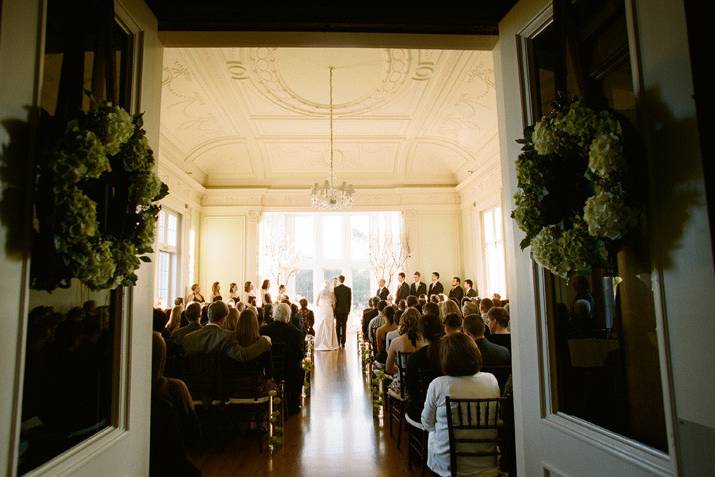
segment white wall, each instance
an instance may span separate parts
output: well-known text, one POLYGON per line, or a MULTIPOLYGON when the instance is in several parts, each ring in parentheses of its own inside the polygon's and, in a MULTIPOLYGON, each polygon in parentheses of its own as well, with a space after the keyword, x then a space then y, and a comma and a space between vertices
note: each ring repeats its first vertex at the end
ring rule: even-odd
POLYGON ((247 241, 246 227, 247 215, 239 214, 237 215, 213 216, 204 216, 201 221, 200 272, 199 282, 202 287, 204 297, 208 300, 211 289, 211 284, 216 281, 220 282, 222 295, 224 299, 228 298, 229 285, 232 281, 240 285, 238 290, 242 290, 242 285, 247 275, 245 264, 246 245, 247 241))

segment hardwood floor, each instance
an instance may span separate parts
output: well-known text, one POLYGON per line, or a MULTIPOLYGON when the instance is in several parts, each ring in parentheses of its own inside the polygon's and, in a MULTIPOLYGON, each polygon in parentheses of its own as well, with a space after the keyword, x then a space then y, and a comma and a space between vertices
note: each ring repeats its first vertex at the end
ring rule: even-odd
POLYGON ((259 477, 264 476, 392 476, 422 475, 414 466, 411 474, 408 470, 406 452, 406 436, 403 435, 402 451, 397 450, 395 438, 390 438, 385 419, 374 417, 368 383, 362 377, 356 349, 355 334, 349 334, 346 348, 335 351, 316 351, 311 397, 305 400, 302 413, 288 418, 285 425, 284 446, 275 451, 271 457, 267 451, 260 455, 256 443, 244 438, 229 442, 223 452, 193 454, 192 459, 206 477, 241 476, 259 477))

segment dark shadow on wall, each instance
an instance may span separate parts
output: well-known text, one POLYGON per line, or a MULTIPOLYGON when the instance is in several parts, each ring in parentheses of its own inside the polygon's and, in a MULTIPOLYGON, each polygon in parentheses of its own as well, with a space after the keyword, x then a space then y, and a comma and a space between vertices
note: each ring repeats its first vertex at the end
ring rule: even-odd
POLYGON ((36 141, 36 128, 38 112, 35 108, 28 108, 28 120, 12 119, 7 119, 0 121, 9 139, 0 150, 0 182, 2 186, 2 197, 0 201, 0 219, 7 231, 5 251, 6 256, 13 259, 20 260, 30 255, 31 246, 30 232, 31 226, 32 208, 31 204, 33 181, 33 157, 36 141))
POLYGON ((685 228, 692 218, 692 209, 705 205, 705 192, 702 185, 703 175, 701 152, 699 148, 697 122, 695 118, 676 118, 661 98, 659 89, 647 89, 641 97, 642 123, 643 131, 647 131, 646 141, 649 146, 647 150, 653 179, 653 197, 652 217, 651 238, 656 246, 654 259, 664 271, 673 267, 673 252, 682 247, 681 242, 685 228))

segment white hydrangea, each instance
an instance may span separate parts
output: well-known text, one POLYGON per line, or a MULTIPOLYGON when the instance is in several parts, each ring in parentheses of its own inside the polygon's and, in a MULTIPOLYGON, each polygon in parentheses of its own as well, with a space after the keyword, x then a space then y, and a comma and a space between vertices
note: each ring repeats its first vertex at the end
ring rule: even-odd
POLYGON ((134 126, 131 115, 121 108, 115 106, 112 111, 108 112, 106 116, 106 127, 105 146, 109 155, 114 155, 118 153, 122 145, 128 141, 134 132, 134 126))
POLYGON ((538 154, 542 155, 546 155, 555 153, 558 145, 558 140, 555 129, 551 125, 544 121, 540 121, 535 124, 532 138, 533 140, 534 147, 538 154))
POLYGON ((609 133, 599 134, 592 142, 589 149, 589 169, 602 178, 607 178, 621 169, 623 158, 623 154, 622 143, 619 136, 609 133))
POLYGON ((563 256, 560 244, 560 234, 552 227, 544 227, 531 241, 531 248, 534 260, 541 265, 555 273, 561 276, 565 276, 567 272, 563 266, 563 256))
POLYGON ((584 219, 588 226, 589 234, 596 237, 605 237, 613 240, 617 240, 623 237, 626 232, 637 223, 637 212, 632 208, 626 205, 621 198, 610 192, 602 191, 591 197, 586 202, 584 208, 584 219))

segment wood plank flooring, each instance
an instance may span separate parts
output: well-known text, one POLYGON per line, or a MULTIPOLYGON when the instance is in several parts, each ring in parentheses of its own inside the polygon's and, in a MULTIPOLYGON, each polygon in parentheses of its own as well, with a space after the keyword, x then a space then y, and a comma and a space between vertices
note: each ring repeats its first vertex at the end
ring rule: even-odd
POLYGON ((205 452, 192 455, 192 459, 206 477, 243 476, 259 477, 266 476, 386 476, 422 475, 419 470, 408 471, 406 452, 406 434, 402 437, 402 451, 397 451, 396 440, 389 436, 386 419, 373 415, 369 384, 362 378, 354 334, 348 334, 347 348, 334 351, 316 351, 312 390, 310 398, 305 400, 301 414, 287 418, 285 426, 284 446, 270 456, 267 451, 259 454, 256 443, 245 438, 231 441, 222 452, 205 452))

